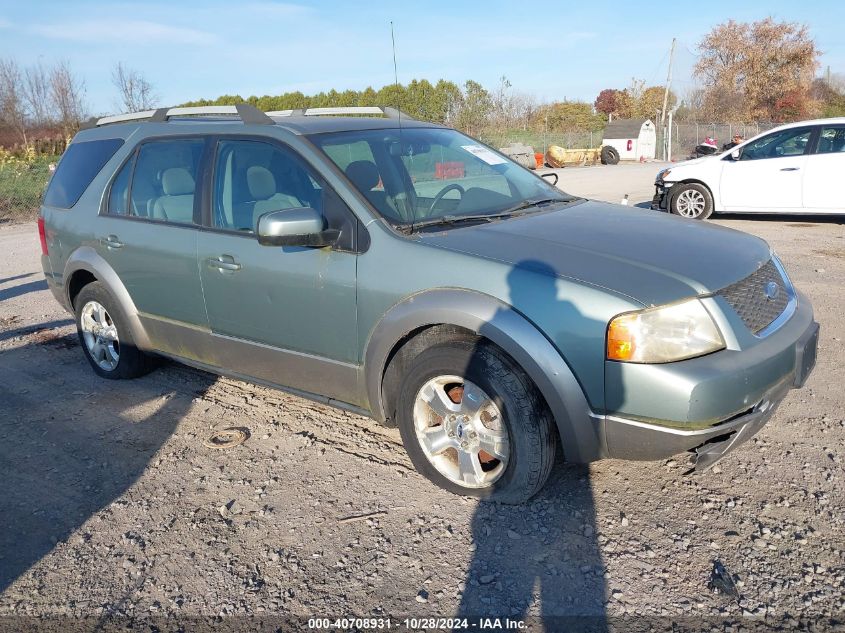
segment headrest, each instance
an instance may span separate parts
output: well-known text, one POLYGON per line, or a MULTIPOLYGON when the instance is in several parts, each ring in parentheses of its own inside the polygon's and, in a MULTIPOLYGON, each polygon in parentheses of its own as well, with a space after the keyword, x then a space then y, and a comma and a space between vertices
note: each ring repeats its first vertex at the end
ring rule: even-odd
POLYGON ((259 166, 252 166, 247 169, 247 183, 251 196, 253 200, 263 200, 268 199, 277 193, 276 188, 276 182, 272 173, 266 168, 259 166))
POLYGON ((368 192, 378 184, 380 177, 378 170, 375 164, 370 161, 361 160, 350 163, 346 168, 345 172, 347 176, 357 188, 363 192, 368 192))
POLYGON ((165 195, 173 196, 194 194, 195 185, 194 180, 188 170, 183 168, 169 168, 162 173, 162 188, 165 195))

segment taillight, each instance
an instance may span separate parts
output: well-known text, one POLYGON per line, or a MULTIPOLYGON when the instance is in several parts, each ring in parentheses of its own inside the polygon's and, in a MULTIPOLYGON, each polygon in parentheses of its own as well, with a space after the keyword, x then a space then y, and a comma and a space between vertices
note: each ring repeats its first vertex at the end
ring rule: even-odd
POLYGON ((45 226, 44 217, 39 217, 37 222, 40 241, 42 253, 45 256, 49 255, 48 247, 47 243, 45 226))
POLYGON ((627 151, 631 151, 633 147, 633 143, 632 139, 628 139, 627 142, 627 151))

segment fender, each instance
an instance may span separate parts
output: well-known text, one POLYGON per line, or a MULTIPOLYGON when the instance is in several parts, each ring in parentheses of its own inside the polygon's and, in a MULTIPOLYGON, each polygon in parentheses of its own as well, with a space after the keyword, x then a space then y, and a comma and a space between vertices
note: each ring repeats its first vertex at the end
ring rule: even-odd
POLYGON ((95 276, 109 291, 118 303, 127 320, 133 340, 138 348, 148 350, 152 349, 148 336, 139 319, 137 309, 126 288, 110 265, 91 246, 83 246, 76 249, 67 260, 64 271, 64 295, 66 303, 72 306, 69 295, 70 285, 69 281, 74 273, 80 270, 86 270, 95 276))
POLYGON ((567 461, 582 463, 607 457, 603 416, 593 416, 583 391, 568 365, 552 343, 525 317, 510 306, 491 296, 469 290, 444 288, 420 293, 407 298, 390 308, 372 330, 365 350, 364 379, 372 416, 381 421, 386 419, 382 389, 382 380, 390 352, 397 342, 415 330, 427 326, 446 324, 463 327, 488 339, 503 349, 523 368, 541 392, 555 419, 567 461))

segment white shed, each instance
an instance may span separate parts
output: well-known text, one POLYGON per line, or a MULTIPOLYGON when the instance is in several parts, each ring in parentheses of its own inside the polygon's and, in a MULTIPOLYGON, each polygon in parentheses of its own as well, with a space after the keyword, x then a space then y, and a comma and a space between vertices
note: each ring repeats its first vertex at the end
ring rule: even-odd
POLYGON ((608 123, 604 131, 602 145, 611 146, 616 149, 621 160, 655 159, 656 153, 656 126, 650 119, 617 119, 608 123))

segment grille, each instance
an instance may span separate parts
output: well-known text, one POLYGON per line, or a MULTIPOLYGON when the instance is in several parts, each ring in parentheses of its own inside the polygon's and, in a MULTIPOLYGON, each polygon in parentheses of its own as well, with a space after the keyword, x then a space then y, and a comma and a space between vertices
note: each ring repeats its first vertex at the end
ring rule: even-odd
POLYGON ((749 276, 721 290, 718 294, 730 304, 750 330, 756 334, 772 323, 786 309, 791 293, 788 288, 789 282, 782 276, 771 259, 766 264, 749 276), (766 291, 767 285, 773 282, 778 285, 779 291, 774 299, 767 297, 766 291))

